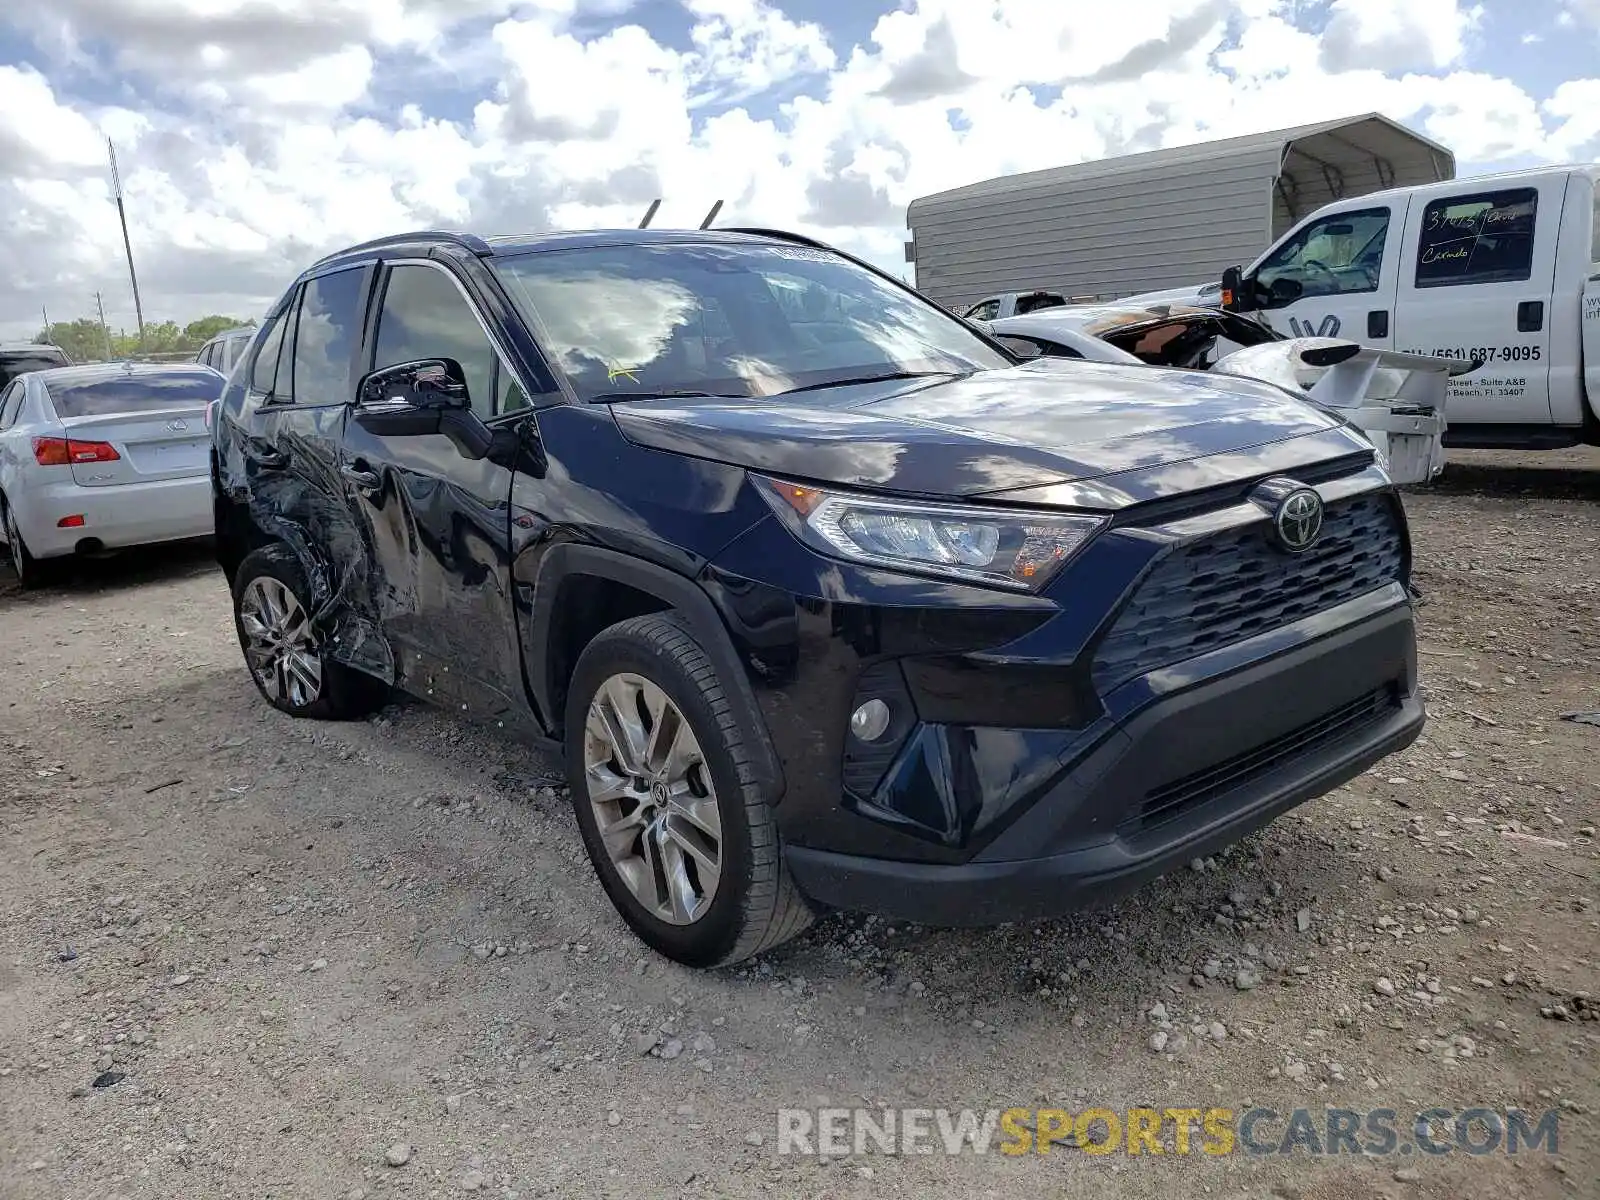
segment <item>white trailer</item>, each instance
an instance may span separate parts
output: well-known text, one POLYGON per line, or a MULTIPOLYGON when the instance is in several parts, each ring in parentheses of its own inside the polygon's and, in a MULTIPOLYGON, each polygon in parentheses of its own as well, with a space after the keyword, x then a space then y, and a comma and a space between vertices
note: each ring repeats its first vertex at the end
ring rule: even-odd
POLYGON ((1341 120, 1003 177, 916 199, 908 207, 906 260, 914 264, 917 289, 957 313, 997 294, 1046 290, 1068 297, 1105 299, 1217 280, 1226 267, 1251 260, 1308 214, 1329 203, 1388 189, 1453 179, 1456 164, 1451 151, 1376 113, 1341 120))

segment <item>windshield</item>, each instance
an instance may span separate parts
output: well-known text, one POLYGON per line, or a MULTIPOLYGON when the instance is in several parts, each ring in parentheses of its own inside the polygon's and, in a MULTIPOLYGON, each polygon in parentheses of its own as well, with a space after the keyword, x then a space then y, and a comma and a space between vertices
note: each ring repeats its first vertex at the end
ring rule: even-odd
POLYGON ((827 251, 785 244, 681 244, 625 245, 536 252, 490 259, 514 300, 541 327, 546 349, 585 401, 690 392, 755 397, 893 375, 960 373, 1009 366, 1009 361, 953 316, 869 271, 827 251))

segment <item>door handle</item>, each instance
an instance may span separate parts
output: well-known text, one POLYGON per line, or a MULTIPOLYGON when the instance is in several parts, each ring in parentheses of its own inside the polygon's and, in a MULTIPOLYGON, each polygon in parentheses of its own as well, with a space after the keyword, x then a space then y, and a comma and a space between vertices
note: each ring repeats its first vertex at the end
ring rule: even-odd
POLYGON ((342 464, 340 470, 343 477, 356 489, 362 491, 378 491, 381 487, 381 478, 376 472, 358 467, 351 464, 342 464))
POLYGON ((1386 338, 1389 334, 1389 313, 1385 310, 1375 310, 1369 312, 1367 318, 1367 334, 1369 338, 1386 338))
POLYGON ((1526 301, 1519 303, 1517 310, 1517 332, 1537 332, 1542 330, 1544 322, 1544 301, 1526 301))

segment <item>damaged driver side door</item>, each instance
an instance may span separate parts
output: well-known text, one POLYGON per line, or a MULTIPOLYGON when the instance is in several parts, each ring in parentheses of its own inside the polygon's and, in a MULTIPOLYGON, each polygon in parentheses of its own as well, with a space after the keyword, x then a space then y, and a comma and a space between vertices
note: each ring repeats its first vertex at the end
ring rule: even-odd
MULTIPOLYGON (((372 602, 397 660, 401 684, 410 691, 480 717, 525 722, 527 711, 510 578, 510 468, 497 456, 472 457, 442 432, 397 432, 375 413, 363 421, 364 400, 357 396, 345 427, 339 470, 366 529, 372 555, 372 602)), ((486 425, 531 418, 522 389, 506 366, 472 300, 449 267, 430 258, 387 262, 382 268, 365 372, 435 359, 459 363, 472 413, 486 425)))

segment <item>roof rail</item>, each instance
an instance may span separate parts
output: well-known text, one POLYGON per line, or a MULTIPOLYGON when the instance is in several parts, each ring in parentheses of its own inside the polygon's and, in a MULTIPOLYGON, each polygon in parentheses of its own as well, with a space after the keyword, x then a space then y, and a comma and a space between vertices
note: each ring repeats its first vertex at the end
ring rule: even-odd
POLYGON ((719 227, 716 232, 731 232, 768 237, 814 248, 836 252, 837 248, 829 244, 802 234, 780 229, 761 227, 719 227))
POLYGON ((351 254, 419 242, 432 242, 459 246, 478 256, 490 256, 493 250, 484 239, 474 234, 442 230, 421 230, 385 236, 341 249, 323 257, 313 264, 313 268, 351 254))

